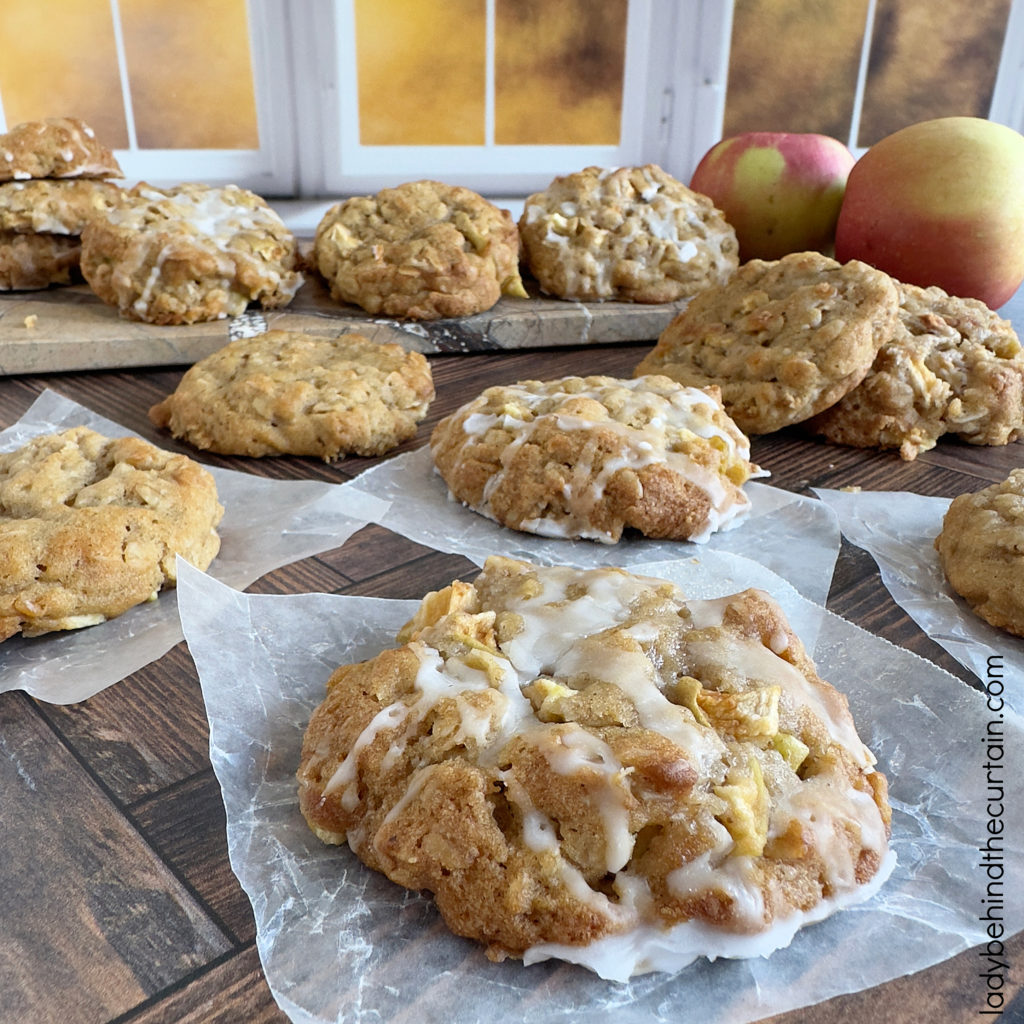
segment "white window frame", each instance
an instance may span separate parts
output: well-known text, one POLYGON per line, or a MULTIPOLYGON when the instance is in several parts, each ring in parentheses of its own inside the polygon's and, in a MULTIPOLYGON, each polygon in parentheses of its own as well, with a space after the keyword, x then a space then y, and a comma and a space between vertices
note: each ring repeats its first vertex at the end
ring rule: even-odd
MULTIPOLYGON (((722 137, 733 17, 733 0, 629 0, 620 145, 616 146, 500 146, 493 143, 493 69, 489 72, 486 98, 490 114, 484 125, 490 140, 482 146, 361 146, 358 141, 358 106, 354 35, 354 0, 247 0, 249 38, 232 42, 250 47, 260 147, 246 150, 139 149, 130 123, 130 147, 115 151, 128 182, 146 180, 160 187, 190 180, 216 185, 238 183, 270 198, 293 198, 312 204, 346 195, 370 192, 419 177, 434 177, 494 196, 518 198, 547 185, 554 176, 592 164, 608 166, 653 162, 687 182, 701 156, 722 137)), ((1024 0, 1013 0, 988 118, 1024 132, 1024 0)), ((875 1, 869 0, 860 70, 848 143, 856 156, 864 150, 855 146, 875 1)), ((120 36, 117 43, 125 108, 130 122, 132 106, 120 36)), ((109 0, 116 26, 119 22, 118 0, 109 0)), ((495 0, 485 0, 492 28, 495 0)), ((0 95, 0 130, 5 129, 0 95)))
MULTIPOLYGON (((114 150, 128 183, 143 180, 159 187, 195 180, 211 185, 242 184, 265 196, 293 196, 297 188, 297 142, 292 114, 293 78, 291 50, 287 43, 289 15, 297 14, 294 4, 290 11, 285 0, 247 0, 248 37, 230 41, 230 45, 247 46, 251 55, 259 144, 256 149, 143 149, 137 144, 130 85, 122 33, 118 0, 109 0, 129 147, 114 150)), ((7 128, 0 95, 0 132, 7 128)))
MULTIPOLYGON (((133 144, 134 132, 129 119, 129 149, 115 151, 127 181, 143 180, 161 187, 185 181, 197 181, 216 186, 238 183, 264 196, 294 196, 298 187, 297 141, 292 113, 293 101, 294 60, 289 41, 289 21, 300 14, 300 4, 288 4, 286 0, 247 0, 248 38, 231 41, 231 45, 248 45, 251 58, 259 144, 257 149, 142 149, 133 144)), ((131 101, 123 55, 119 53, 126 112, 131 113, 131 101)), ((112 14, 117 18, 117 0, 111 0, 112 14)))
MULTIPOLYGON (((315 15, 296 28, 296 53, 305 52, 303 65, 314 70, 314 78, 300 85, 299 109, 307 112, 300 122, 300 192, 308 196, 355 194, 375 190, 419 177, 434 177, 490 194, 523 195, 547 185, 554 176, 592 164, 610 166, 654 161, 670 166, 678 148, 690 152, 694 140, 681 144, 669 130, 673 99, 697 85, 691 108, 688 128, 710 145, 721 121, 728 38, 731 4, 715 0, 629 0, 621 132, 619 146, 497 145, 493 140, 493 47, 489 42, 484 145, 478 146, 364 146, 358 140, 358 100, 354 32, 354 0, 314 0, 315 15), (716 99, 711 119, 703 115, 703 99, 709 94, 716 99), (707 53, 714 55, 709 62, 700 57, 707 53)), ((487 0, 489 40, 493 38, 494 0, 487 0)))

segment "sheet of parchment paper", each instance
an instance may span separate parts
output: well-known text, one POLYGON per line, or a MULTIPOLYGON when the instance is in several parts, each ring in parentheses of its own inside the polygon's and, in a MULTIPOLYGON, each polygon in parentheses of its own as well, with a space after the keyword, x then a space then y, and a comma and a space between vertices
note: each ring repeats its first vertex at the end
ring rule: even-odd
POLYGON ((733 528, 715 534, 704 544, 626 536, 615 545, 592 541, 553 539, 508 529, 474 512, 449 496, 448 488, 434 468, 428 446, 370 468, 345 486, 387 499, 391 504, 380 525, 440 551, 460 553, 480 565, 487 556, 496 552, 545 564, 570 564, 581 567, 609 565, 628 566, 636 563, 692 557, 705 549, 730 551, 761 562, 792 583, 800 593, 817 603, 825 604, 840 546, 839 527, 829 509, 816 500, 753 481, 744 486, 753 503, 750 513, 733 528))
POLYGON ((928 635, 988 687, 993 688, 1019 713, 1024 712, 1024 692, 1019 685, 1024 676, 1024 639, 995 628, 972 612, 966 602, 949 587, 934 546, 951 499, 918 495, 906 492, 847 492, 815 488, 816 495, 836 513, 843 534, 852 543, 868 551, 878 564, 881 578, 895 600, 928 635))
MULTIPOLYGON (((342 544, 349 536, 387 511, 384 501, 362 493, 344 492, 339 485, 315 481, 279 481, 207 466, 214 477, 225 513, 218 530, 223 543, 209 571, 217 578, 241 589, 275 568, 342 544)), ((174 589, 164 590, 155 601, 134 607, 121 616, 85 629, 52 633, 36 638, 13 637, 0 645, 0 692, 21 688, 40 700, 61 704, 82 701, 162 656, 182 639, 174 589)), ((43 392, 18 422, 0 433, 0 452, 16 449, 35 436, 84 425, 108 436, 124 436, 131 432, 50 390, 43 392)))
MULTIPOLYGON (((201 680, 211 728, 211 759, 224 793, 230 861, 254 907, 259 952, 272 992, 296 1024, 372 1022, 534 1024, 613 1018, 620 1024, 738 1024, 875 985, 938 962, 986 939, 978 911, 987 880, 977 849, 984 842, 985 726, 990 717, 982 695, 943 671, 809 603, 769 570, 737 556, 702 549, 693 560, 632 567, 637 571, 673 578, 692 597, 718 597, 748 585, 764 586, 780 601, 797 633, 818 635, 812 651, 822 675, 847 693, 858 728, 890 780, 897 867, 876 897, 799 932, 791 945, 766 959, 698 961, 678 973, 642 975, 623 985, 605 981, 584 969, 552 960, 527 967, 516 961, 491 964, 477 945, 449 934, 427 898, 401 889, 360 864, 346 847, 326 847, 310 833, 298 809, 295 778, 304 728, 336 664, 368 658, 393 643, 394 634, 418 602, 326 595, 271 596, 241 594, 183 564, 178 588, 184 631, 201 680)), ((1006 879, 1023 877, 1024 807, 1020 801, 1007 801, 1003 861, 1006 879)), ((1008 710, 1001 722, 1006 779, 1024 771, 1024 722, 1008 710)), ((1024 926, 1024 905, 1011 895, 1003 913, 1007 937, 1024 926)))

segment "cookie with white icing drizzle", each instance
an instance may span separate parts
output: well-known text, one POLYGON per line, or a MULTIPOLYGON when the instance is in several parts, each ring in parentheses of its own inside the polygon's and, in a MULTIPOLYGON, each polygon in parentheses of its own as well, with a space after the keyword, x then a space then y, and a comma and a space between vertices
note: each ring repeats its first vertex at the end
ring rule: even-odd
POLYGON ((734 230, 709 198, 693 191, 657 166, 650 165, 612 169, 593 166, 555 179, 546 189, 527 198, 519 223, 524 260, 546 294, 584 301, 616 300, 649 303, 663 303, 689 298, 707 286, 725 281, 738 264, 738 245, 734 230))
POLYGON ((687 388, 659 375, 631 380, 601 376, 565 378, 492 387, 437 424, 431 438, 432 458, 453 496, 477 512, 511 528, 546 536, 617 542, 626 528, 657 538, 705 540, 715 531, 739 525, 751 505, 741 485, 762 471, 750 462, 749 442, 722 409, 716 389, 687 388))
POLYGON ((238 315, 251 303, 274 309, 289 304, 302 283, 296 238, 260 196, 236 186, 217 188, 188 182, 165 190, 141 183, 124 193, 116 208, 90 221, 82 234, 82 273, 93 291, 127 318, 159 324, 191 323, 238 315))
POLYGON ((891 870, 887 784, 858 735, 844 697, 821 678, 774 600, 757 590, 709 601, 688 601, 674 584, 613 569, 581 570, 491 557, 476 580, 430 594, 397 637, 400 646, 335 671, 306 731, 298 774, 300 807, 312 830, 326 843, 347 843, 366 864, 403 886, 430 891, 451 930, 483 942, 491 959, 559 957, 620 980, 649 970, 676 970, 698 956, 754 956, 787 944, 798 927, 870 895, 891 870))
POLYGON ((69 117, 56 117, 18 124, 0 136, 0 181, 52 178, 99 178, 122 177, 122 171, 111 150, 98 140, 92 128, 80 119, 69 117))

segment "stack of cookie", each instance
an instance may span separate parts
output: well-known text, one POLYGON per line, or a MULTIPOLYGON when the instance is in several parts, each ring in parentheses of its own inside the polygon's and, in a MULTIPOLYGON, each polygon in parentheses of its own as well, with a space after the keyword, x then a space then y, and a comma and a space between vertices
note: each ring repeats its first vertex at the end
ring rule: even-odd
POLYGON ((764 434, 798 423, 834 442, 861 447, 897 448, 904 459, 911 460, 948 432, 972 444, 1003 445, 1024 435, 1024 351, 1011 325, 977 300, 956 298, 939 289, 905 285, 856 260, 843 265, 818 253, 795 253, 774 261, 751 260, 723 284, 705 289, 666 327, 654 349, 638 364, 635 374, 661 373, 689 386, 720 386, 726 410, 747 434, 764 434))
POLYGON ((0 290, 39 289, 72 282, 80 265, 81 235, 90 218, 113 207, 122 190, 106 179, 121 177, 121 170, 111 151, 97 140, 91 127, 74 118, 52 118, 19 125, 0 137, 0 290))

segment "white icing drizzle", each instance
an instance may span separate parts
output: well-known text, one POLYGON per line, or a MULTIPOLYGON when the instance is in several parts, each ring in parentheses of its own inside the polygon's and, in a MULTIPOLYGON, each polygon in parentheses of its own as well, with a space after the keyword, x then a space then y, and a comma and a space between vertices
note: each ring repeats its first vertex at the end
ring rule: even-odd
POLYGON ((556 773, 563 775, 588 774, 597 773, 601 783, 599 792, 594 795, 604 828, 607 872, 614 873, 625 867, 633 853, 634 838, 629 829, 629 817, 626 803, 629 793, 625 770, 604 741, 581 727, 576 726, 563 730, 549 730, 544 738, 549 741, 538 744, 548 763, 556 773))
POLYGON ((754 881, 752 857, 728 856, 732 846, 732 839, 726 828, 716 821, 712 825, 716 840, 712 848, 668 874, 666 881, 671 892, 680 897, 696 895, 709 890, 720 890, 732 900, 732 913, 738 925, 752 929, 762 929, 765 918, 765 907, 762 892, 754 881))
POLYGON ((354 809, 358 802, 357 788, 352 785, 355 781, 358 757, 361 751, 371 744, 378 734, 387 729, 394 729, 401 725, 407 716, 409 709, 405 704, 395 703, 381 709, 359 735, 344 759, 323 788, 323 795, 328 796, 339 788, 343 788, 341 799, 342 806, 349 811, 354 809))
MULTIPOLYGON (((854 723, 849 716, 837 716, 826 702, 819 688, 813 685, 798 669, 775 652, 774 643, 783 643, 783 638, 777 635, 772 637, 773 647, 766 647, 754 640, 745 640, 727 632, 722 637, 706 641, 689 641, 688 650, 694 655, 720 661, 725 657, 731 667, 748 679, 780 685, 794 706, 807 706, 823 721, 833 739, 844 747, 860 767, 869 767, 875 763, 874 757, 859 738, 854 723)), ((687 602, 694 628, 721 626, 725 608, 731 598, 726 597, 712 600, 687 602)))
POLYGON ((770 927, 754 934, 737 933, 695 921, 682 922, 665 929, 645 924, 597 940, 583 947, 552 943, 539 944, 525 951, 523 961, 527 965, 552 958, 556 958, 584 966, 610 981, 624 982, 633 976, 654 971, 676 972, 701 957, 708 959, 769 957, 773 952, 789 945, 798 930, 825 919, 840 910, 866 901, 875 895, 890 876, 896 864, 895 851, 889 851, 878 871, 868 883, 823 900, 805 912, 798 911, 774 921, 770 927))

